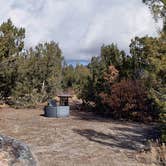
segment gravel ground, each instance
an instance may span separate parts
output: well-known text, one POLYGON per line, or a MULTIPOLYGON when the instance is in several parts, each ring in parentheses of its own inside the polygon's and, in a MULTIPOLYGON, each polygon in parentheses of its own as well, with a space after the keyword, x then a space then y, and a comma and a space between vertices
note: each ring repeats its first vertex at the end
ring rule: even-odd
MULTIPOLYGON (((139 152, 140 147, 144 149, 148 131, 151 130, 151 127, 143 124, 137 123, 118 122, 109 119, 99 118, 89 113, 81 112, 72 110, 70 117, 57 119, 55 118, 47 118, 43 116, 43 109, 23 109, 17 110, 5 107, 0 109, 0 133, 23 141, 30 146, 32 152, 36 159, 39 166, 102 166, 153 166, 158 165, 152 160, 152 156, 147 152, 139 152)), ((1 159, 1 152, 0 157, 1 159)))
POLYGON ((10 161, 10 156, 8 152, 2 151, 0 153, 0 166, 8 166, 8 162, 10 161))

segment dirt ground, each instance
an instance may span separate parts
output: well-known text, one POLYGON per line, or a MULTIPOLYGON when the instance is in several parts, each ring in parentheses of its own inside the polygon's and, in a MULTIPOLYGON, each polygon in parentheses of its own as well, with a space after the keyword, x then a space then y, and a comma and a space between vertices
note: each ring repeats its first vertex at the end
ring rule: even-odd
POLYGON ((5 107, 0 109, 0 133, 9 136, 22 140, 29 145, 34 156, 37 160, 39 166, 102 166, 143 166, 145 165, 150 166, 157 165, 152 160, 151 156, 148 152, 142 153, 137 150, 143 148, 146 142, 147 134, 151 127, 137 123, 118 122, 108 119, 100 118, 95 116, 90 113, 86 113, 75 110, 71 111, 71 116, 67 118, 62 118, 58 119, 54 118, 48 118, 44 117, 42 108, 36 109, 23 109, 17 110, 5 107))

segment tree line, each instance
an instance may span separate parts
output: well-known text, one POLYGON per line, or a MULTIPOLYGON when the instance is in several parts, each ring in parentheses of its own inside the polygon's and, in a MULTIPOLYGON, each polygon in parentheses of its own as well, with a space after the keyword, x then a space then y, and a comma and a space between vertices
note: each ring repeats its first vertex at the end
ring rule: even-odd
POLYGON ((8 20, 0 25, 0 88, 0 100, 16 107, 30 107, 34 106, 38 103, 47 101, 49 98, 53 98, 58 93, 66 90, 69 88, 73 89, 77 89, 81 83, 86 77, 89 72, 87 68, 79 64, 75 67, 66 64, 61 50, 56 42, 52 41, 50 42, 40 43, 36 46, 32 48, 26 49, 24 45, 25 33, 25 29, 16 27, 9 18, 8 20))
POLYGON ((0 27, 0 69, 1 67, 0 74, 0 98, 2 101, 9 102, 16 106, 30 106, 35 104, 35 103, 44 101, 49 98, 53 96, 61 86, 60 85, 61 81, 62 65, 63 58, 61 50, 58 45, 58 44, 53 41, 40 44, 33 48, 26 50, 24 46, 25 32, 25 28, 19 28, 15 27, 10 19, 8 21, 3 23, 0 27))

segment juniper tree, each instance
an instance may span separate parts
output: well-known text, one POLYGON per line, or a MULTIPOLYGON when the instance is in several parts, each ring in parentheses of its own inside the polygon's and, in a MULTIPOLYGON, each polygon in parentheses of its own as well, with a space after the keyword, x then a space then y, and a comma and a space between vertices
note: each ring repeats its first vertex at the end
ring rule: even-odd
POLYGON ((6 99, 11 95, 12 89, 15 85, 17 77, 17 69, 18 65, 17 62, 17 58, 23 49, 24 47, 25 29, 23 28, 17 28, 17 27, 13 25, 12 21, 9 19, 8 18, 7 22, 2 23, 0 26, 0 95, 1 99, 4 98, 6 99))

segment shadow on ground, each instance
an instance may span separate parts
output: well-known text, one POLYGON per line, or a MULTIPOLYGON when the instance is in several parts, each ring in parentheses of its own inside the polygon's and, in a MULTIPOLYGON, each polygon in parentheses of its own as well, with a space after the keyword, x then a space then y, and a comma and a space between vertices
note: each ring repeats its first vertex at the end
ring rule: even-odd
POLYGON ((109 118, 105 117, 101 117, 101 115, 97 115, 96 113, 92 112, 83 111, 77 110, 71 110, 71 114, 74 118, 76 120, 90 121, 103 122, 110 121, 111 120, 109 116, 109 118))
POLYGON ((128 128, 124 127, 126 128, 123 128, 123 134, 122 132, 118 134, 118 136, 114 134, 106 134, 102 132, 100 132, 90 129, 82 129, 84 130, 77 129, 73 129, 73 132, 78 134, 86 138, 90 141, 101 144, 102 145, 107 146, 113 148, 117 148, 131 150, 138 150, 138 151, 142 149, 143 148, 145 148, 147 140, 146 140, 145 136, 140 133, 142 132, 138 133, 140 132, 136 130, 134 131, 133 129, 132 133, 128 132, 128 128), (124 134, 124 133, 128 133, 129 134, 124 134))

